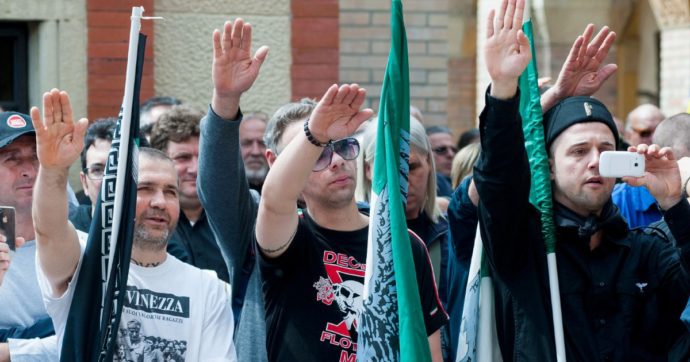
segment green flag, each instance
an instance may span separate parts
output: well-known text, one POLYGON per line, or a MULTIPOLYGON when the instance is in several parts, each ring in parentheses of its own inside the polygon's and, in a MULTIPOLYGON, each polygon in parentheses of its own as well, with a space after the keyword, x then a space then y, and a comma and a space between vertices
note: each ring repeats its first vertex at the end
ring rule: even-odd
POLYGON ((357 361, 381 360, 386 361, 431 361, 430 353, 422 311, 405 214, 405 205, 408 187, 409 155, 409 77, 407 43, 403 19, 401 0, 393 0, 391 6, 391 48, 383 83, 380 101, 372 187, 369 238, 364 293, 364 310, 360 319, 357 361))
POLYGON ((565 348, 558 276, 557 262, 555 253, 556 247, 555 226, 553 220, 553 206, 550 175, 550 170, 544 136, 543 121, 538 84, 538 78, 536 58, 531 19, 523 24, 523 31, 529 40, 532 54, 532 59, 519 79, 520 97, 520 113, 522 118, 525 141, 525 147, 529 161, 531 172, 531 178, 530 201, 540 213, 542 234, 545 245, 547 256, 548 274, 557 361, 566 361, 565 348))
POLYGON ((531 171, 531 179, 530 202, 540 211, 542 231, 547 249, 547 253, 555 253, 555 229, 552 216, 553 209, 550 174, 547 151, 545 147, 544 133, 542 121, 542 111, 538 86, 538 75, 531 20, 527 20, 523 26, 523 30, 530 42, 532 58, 527 68, 519 78, 520 98, 520 113, 522 118, 525 141, 525 146, 529 160, 531 171))

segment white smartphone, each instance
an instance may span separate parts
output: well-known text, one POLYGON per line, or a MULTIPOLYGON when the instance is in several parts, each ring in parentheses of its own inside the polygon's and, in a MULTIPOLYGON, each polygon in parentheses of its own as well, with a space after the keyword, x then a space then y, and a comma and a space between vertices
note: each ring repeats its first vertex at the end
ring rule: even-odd
POLYGON ((634 152, 622 151, 605 151, 600 155, 599 168, 600 175, 604 177, 623 177, 628 176, 639 177, 644 175, 645 169, 645 156, 634 152))

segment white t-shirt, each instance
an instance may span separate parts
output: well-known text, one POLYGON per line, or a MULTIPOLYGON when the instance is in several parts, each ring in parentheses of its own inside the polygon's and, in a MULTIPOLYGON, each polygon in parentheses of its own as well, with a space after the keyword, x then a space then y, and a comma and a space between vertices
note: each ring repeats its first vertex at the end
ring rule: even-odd
MULTIPOLYGON (((214 273, 202 270, 182 262, 168 254, 165 262, 155 267, 141 267, 130 263, 127 289, 118 334, 118 345, 115 350, 115 360, 148 360, 157 355, 175 361, 181 360, 194 361, 237 361, 233 338, 234 324, 231 302, 230 286, 216 277, 214 273)), ((58 344, 61 348, 70 307, 81 266, 85 246, 82 241, 80 260, 72 280, 64 294, 57 298, 53 297, 52 289, 39 265, 37 272, 39 282, 48 313, 53 320, 58 338, 58 344)))

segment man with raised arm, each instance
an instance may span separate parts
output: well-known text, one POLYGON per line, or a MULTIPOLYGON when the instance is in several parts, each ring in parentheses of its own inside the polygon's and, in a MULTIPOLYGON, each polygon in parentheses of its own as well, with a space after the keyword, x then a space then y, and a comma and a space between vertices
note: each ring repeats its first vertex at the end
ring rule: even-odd
POLYGON ((226 22, 222 31, 215 31, 213 35, 213 53, 212 76, 214 87, 211 105, 206 116, 202 119, 199 146, 199 164, 197 184, 198 195, 206 213, 210 225, 224 258, 232 286, 233 306, 237 322, 235 338, 238 361, 267 361, 264 302, 261 279, 254 251, 254 226, 259 202, 251 196, 242 159, 239 131, 243 120, 239 107, 241 95, 251 87, 258 75, 260 67, 269 52, 267 46, 260 47, 252 57, 251 52, 252 26, 238 18, 234 23, 226 22))
MULTIPOLYGON (((369 219, 358 210, 354 197, 356 170, 355 160, 360 146, 354 138, 348 138, 373 112, 369 109, 359 110, 365 98, 365 90, 353 84, 330 87, 308 117, 289 123, 282 134, 284 148, 273 150, 278 157, 269 158, 271 168, 265 181, 256 224, 256 232, 266 304, 268 358, 273 361, 303 360, 344 361, 354 360, 356 352, 357 320, 363 309, 363 288, 369 219), (296 204, 301 194, 307 209, 299 214, 296 204)), ((441 360, 440 329, 448 319, 438 299, 426 249, 418 238, 410 237, 427 335, 434 360, 441 360)))
MULTIPOLYGON (((646 185, 659 202, 678 244, 671 245, 656 237, 630 231, 611 201, 611 192, 615 180, 601 177, 598 171, 600 152, 616 149, 617 131, 610 113, 600 101, 587 97, 571 97, 556 103, 544 117, 545 138, 551 170, 557 242, 557 259, 567 360, 598 361, 665 360, 667 352, 682 331, 679 316, 688 298, 690 279, 685 272, 690 265, 690 204, 680 195, 680 176, 671 149, 644 145, 628 149, 646 156, 645 176, 623 180, 632 185, 646 185)), ((495 287, 497 332, 503 360, 524 361, 556 361, 545 251, 538 212, 529 203, 530 171, 524 145, 519 108, 518 78, 530 60, 529 42, 521 30, 524 0, 504 0, 497 17, 494 10, 489 16, 485 53, 491 84, 480 120, 482 152, 474 173, 479 199, 480 228, 495 287)))
MULTIPOLYGON (((187 345, 185 358, 197 361, 236 361, 233 341, 233 317, 230 302, 229 286, 209 273, 182 262, 166 253, 166 245, 176 225, 179 214, 179 181, 172 161, 163 152, 142 147, 139 151, 136 216, 126 298, 124 302, 117 340, 129 360, 136 360, 144 351, 143 337, 155 337, 165 340, 185 341, 187 345)), ((67 219, 66 186, 69 166, 79 158, 88 121, 84 119, 75 122, 67 93, 54 89, 43 96, 43 117, 35 106, 30 112, 36 132, 37 155, 40 164, 34 191, 33 219, 38 247, 38 277, 46 307, 55 325, 58 339, 62 340, 85 249, 84 234, 79 234, 67 219)))

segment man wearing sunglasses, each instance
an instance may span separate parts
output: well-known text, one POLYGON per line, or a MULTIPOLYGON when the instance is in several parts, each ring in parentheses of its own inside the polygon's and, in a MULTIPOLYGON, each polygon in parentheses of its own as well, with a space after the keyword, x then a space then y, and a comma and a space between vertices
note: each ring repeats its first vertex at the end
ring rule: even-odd
MULTIPOLYGON (((317 105, 307 101, 290 104, 278 110, 269 123, 266 136, 267 156, 271 168, 265 181, 256 224, 256 236, 266 307, 268 360, 312 360, 331 361, 354 360, 356 352, 357 319, 363 308, 363 291, 369 218, 358 210, 354 197, 356 170, 355 158, 359 152, 359 142, 349 137, 373 113, 371 109, 359 110, 365 98, 365 90, 354 84, 330 87, 317 105), (296 204, 299 197, 305 200, 306 210, 298 210, 296 204)), ((426 250, 419 239, 410 237, 427 333, 434 360, 441 360, 440 329, 448 319, 438 299, 426 250)))
POLYGON ((451 175, 452 161, 458 150, 453 139, 452 133, 448 127, 442 126, 430 126, 426 128, 426 133, 429 139, 433 153, 435 166, 437 171, 437 196, 450 197, 452 192, 451 175))
POLYGON ((632 146, 636 146, 640 144, 652 144, 652 137, 656 128, 665 117, 662 113, 659 108, 651 104, 642 104, 628 114, 626 124, 626 141, 632 146))

